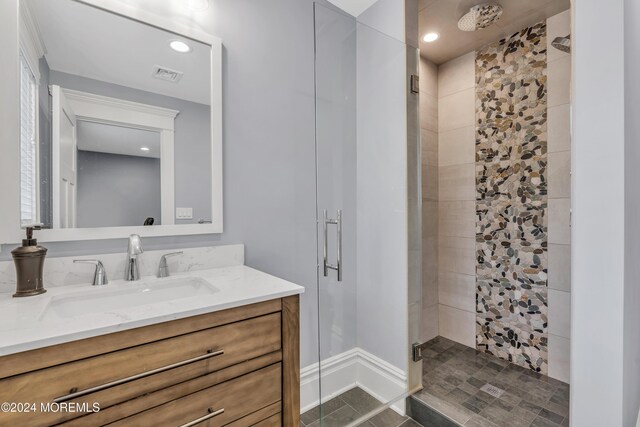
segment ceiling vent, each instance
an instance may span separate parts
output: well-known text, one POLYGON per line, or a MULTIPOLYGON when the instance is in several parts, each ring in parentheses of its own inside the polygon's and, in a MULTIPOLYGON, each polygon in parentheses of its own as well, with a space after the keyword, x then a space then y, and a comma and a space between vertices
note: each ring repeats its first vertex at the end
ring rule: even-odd
POLYGON ((153 76, 158 79, 175 83, 179 82, 183 76, 183 72, 175 70, 165 67, 156 65, 154 71, 153 76))

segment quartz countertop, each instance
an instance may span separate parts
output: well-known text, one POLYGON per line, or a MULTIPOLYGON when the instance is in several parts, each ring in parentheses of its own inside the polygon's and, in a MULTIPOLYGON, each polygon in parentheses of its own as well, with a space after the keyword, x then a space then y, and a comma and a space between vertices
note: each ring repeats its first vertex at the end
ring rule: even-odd
POLYGON ((304 288, 287 281, 243 265, 179 273, 167 278, 142 277, 139 282, 113 281, 103 286, 93 286, 89 284, 62 286, 48 289, 46 293, 36 296, 20 298, 13 298, 11 293, 0 293, 0 356, 111 333, 173 320, 227 309, 303 293, 304 288), (138 304, 124 308, 100 310, 100 298, 127 298, 127 292, 137 285, 151 289, 169 282, 175 283, 181 278, 207 281, 216 291, 210 294, 186 295, 171 300, 138 304), (51 316, 52 302, 79 297, 90 300, 89 304, 96 304, 96 309, 70 317, 51 316))

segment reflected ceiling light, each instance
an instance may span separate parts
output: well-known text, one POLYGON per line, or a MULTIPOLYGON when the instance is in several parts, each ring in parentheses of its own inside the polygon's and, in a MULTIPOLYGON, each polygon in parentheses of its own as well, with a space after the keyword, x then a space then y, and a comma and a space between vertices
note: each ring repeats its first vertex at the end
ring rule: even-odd
POLYGON ((141 151, 145 151, 146 152, 150 151, 150 148, 145 146, 144 146, 140 148, 141 151))
POLYGON ((190 46, 183 42, 178 40, 175 40, 170 42, 170 47, 175 51, 181 53, 187 53, 191 51, 191 47, 190 46))
POLYGON ((193 10, 199 11, 203 11, 207 9, 209 5, 209 1, 207 0, 187 0, 188 7, 193 10))
POLYGON ((434 32, 429 32, 431 33, 427 33, 423 38, 423 41, 428 43, 436 41, 439 37, 439 34, 434 32))

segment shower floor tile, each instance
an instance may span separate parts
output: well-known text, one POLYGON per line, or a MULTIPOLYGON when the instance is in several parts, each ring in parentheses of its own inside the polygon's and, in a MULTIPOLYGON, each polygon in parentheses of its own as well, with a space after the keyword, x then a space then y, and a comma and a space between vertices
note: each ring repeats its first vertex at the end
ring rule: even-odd
MULTIPOLYGON (((321 425, 320 420, 320 407, 318 406, 307 411, 301 415, 301 427, 343 427, 382 405, 382 403, 358 387, 352 389, 326 402, 322 406, 322 410, 323 420, 321 425)), ((401 416, 391 409, 387 409, 359 425, 366 427, 423 427, 418 423, 406 416, 401 416)))
POLYGON ((414 404, 423 405, 453 421, 452 425, 458 425, 466 427, 481 426, 494 427, 569 426, 569 385, 562 382, 515 365, 491 355, 478 351, 442 337, 437 337, 427 343, 426 348, 423 352, 423 390, 412 397, 414 404))

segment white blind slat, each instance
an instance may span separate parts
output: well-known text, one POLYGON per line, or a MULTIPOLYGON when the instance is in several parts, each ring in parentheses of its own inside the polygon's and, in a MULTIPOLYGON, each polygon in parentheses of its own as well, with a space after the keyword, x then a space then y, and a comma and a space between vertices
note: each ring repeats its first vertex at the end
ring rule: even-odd
POLYGON ((37 105, 36 96, 37 90, 35 77, 25 59, 21 54, 21 94, 20 98, 21 108, 21 132, 20 141, 21 163, 21 219, 22 223, 34 223, 37 219, 37 160, 36 131, 36 117, 37 105))

